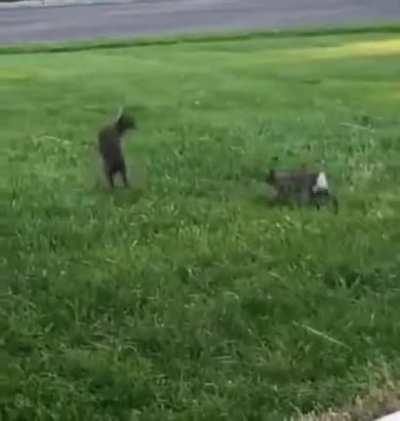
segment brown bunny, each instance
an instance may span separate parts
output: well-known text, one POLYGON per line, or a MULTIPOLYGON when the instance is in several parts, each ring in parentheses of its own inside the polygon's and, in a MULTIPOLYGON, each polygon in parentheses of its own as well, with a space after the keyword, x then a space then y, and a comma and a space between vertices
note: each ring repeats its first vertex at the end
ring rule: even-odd
POLYGON ((123 135, 130 129, 135 130, 136 128, 136 124, 133 115, 127 114, 125 110, 121 109, 116 119, 113 123, 106 126, 101 129, 98 134, 98 143, 99 151, 103 161, 105 174, 112 189, 114 186, 114 176, 119 172, 126 188, 128 185, 127 172, 121 144, 123 135))

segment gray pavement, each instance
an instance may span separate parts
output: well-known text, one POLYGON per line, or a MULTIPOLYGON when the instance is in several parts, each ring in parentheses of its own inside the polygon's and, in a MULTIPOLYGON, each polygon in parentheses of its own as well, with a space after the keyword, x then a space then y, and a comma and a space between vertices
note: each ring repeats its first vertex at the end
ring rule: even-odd
POLYGON ((42 0, 30 2, 26 2, 19 5, 1 5, 0 10, 0 43, 8 43, 34 41, 51 41, 89 39, 100 37, 122 37, 169 33, 248 29, 274 29, 298 26, 331 24, 338 25, 350 23, 377 23, 400 20, 400 0, 129 0, 101 0, 94 4, 89 4, 91 0, 85 0, 87 4, 57 6, 55 0, 47 0, 47 7, 40 6, 42 0))

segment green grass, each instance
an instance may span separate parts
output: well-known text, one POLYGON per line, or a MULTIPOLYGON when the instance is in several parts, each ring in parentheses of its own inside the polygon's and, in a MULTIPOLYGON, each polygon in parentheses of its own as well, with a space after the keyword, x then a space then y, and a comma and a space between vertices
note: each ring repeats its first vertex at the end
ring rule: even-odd
POLYGON ((400 143, 399 111, 400 37, 392 32, 304 37, 261 38, 55 53, 2 54, 0 62, 1 129, 0 180, 0 278, 0 410, 4 420, 280 420, 297 413, 339 406, 381 381, 384 372, 397 379, 400 371, 399 279, 400 143), (275 155, 286 168, 308 162, 328 170, 342 204, 339 216, 327 211, 267 207, 263 177, 275 155), (134 189, 108 192, 100 178, 95 151, 96 130, 115 113, 122 102, 135 111, 141 130, 124 139, 134 189))

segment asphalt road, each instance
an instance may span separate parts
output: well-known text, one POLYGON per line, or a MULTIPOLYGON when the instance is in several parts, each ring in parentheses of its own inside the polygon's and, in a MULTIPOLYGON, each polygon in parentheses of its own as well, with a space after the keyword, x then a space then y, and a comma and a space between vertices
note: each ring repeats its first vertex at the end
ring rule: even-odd
POLYGON ((79 5, 59 7, 34 7, 0 8, 0 43, 7 43, 33 41, 48 41, 143 35, 155 34, 229 29, 276 28, 321 24, 374 23, 386 21, 400 20, 400 0, 134 0, 124 3, 105 3, 93 5, 79 5))

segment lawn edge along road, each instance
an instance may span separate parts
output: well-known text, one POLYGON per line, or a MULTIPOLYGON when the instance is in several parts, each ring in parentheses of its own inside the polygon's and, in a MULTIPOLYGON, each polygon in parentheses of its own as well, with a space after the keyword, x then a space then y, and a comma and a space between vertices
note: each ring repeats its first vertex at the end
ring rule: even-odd
POLYGON ((389 33, 400 34, 400 22, 397 21, 392 23, 378 24, 379 23, 371 24, 344 26, 321 26, 301 27, 290 29, 257 29, 250 31, 233 31, 198 33, 186 33, 162 35, 128 38, 97 38, 93 40, 70 41, 60 42, 43 42, 20 44, 0 44, 0 55, 12 54, 51 53, 81 51, 95 49, 102 49, 125 48, 141 46, 162 45, 171 45, 181 43, 193 43, 227 41, 239 41, 252 39, 269 38, 281 38, 299 36, 308 37, 329 35, 352 34, 380 34, 389 33))

